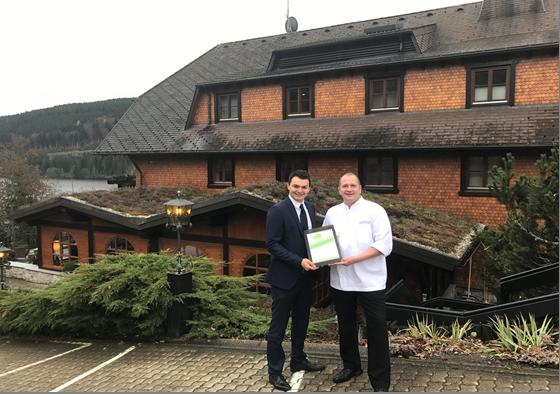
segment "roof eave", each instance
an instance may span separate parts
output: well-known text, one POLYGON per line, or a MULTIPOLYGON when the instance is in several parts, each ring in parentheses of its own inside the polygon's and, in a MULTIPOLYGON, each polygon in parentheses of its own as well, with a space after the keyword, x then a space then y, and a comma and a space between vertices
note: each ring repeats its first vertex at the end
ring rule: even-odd
MULTIPOLYGON (((420 147, 416 146, 382 146, 374 148, 363 148, 365 149, 356 148, 346 149, 342 147, 309 149, 301 150, 302 153, 322 153, 343 152, 366 151, 413 151, 466 150, 478 149, 489 150, 509 150, 528 149, 548 149, 558 144, 553 142, 549 144, 504 144, 474 145, 458 145, 424 146, 420 147)), ((296 150, 273 150, 269 149, 259 150, 250 150, 245 149, 241 150, 184 150, 162 151, 118 151, 107 153, 100 153, 98 154, 140 156, 151 155, 190 154, 188 155, 221 154, 237 154, 241 153, 246 154, 274 154, 299 152, 296 150)))
POLYGON ((530 44, 522 46, 495 49, 474 51, 462 53, 448 54, 432 56, 415 57, 411 59, 396 60, 371 64, 335 67, 321 70, 303 70, 300 72, 291 73, 286 75, 282 74, 266 74, 239 79, 234 79, 226 81, 201 83, 196 85, 197 88, 203 88, 208 89, 226 85, 253 82, 281 80, 288 78, 292 78, 297 75, 303 76, 308 75, 336 72, 343 70, 350 70, 354 71, 379 66, 388 66, 413 64, 418 65, 437 61, 454 60, 477 56, 487 56, 498 55, 506 53, 513 53, 531 51, 537 51, 554 49, 558 50, 559 41, 540 44, 530 44))
POLYGON ((451 255, 428 249, 420 245, 411 243, 399 238, 393 237, 393 244, 394 242, 393 253, 398 255, 414 259, 433 266, 452 272, 457 267, 461 265, 461 260, 451 255))

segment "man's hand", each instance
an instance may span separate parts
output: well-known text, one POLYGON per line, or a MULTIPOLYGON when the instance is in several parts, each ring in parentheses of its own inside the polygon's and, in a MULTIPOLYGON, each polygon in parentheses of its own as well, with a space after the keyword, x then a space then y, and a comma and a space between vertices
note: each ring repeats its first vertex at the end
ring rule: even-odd
POLYGON ((312 262, 312 261, 307 258, 303 258, 305 259, 302 259, 301 264, 302 268, 306 271, 315 270, 317 270, 319 267, 312 262))
POLYGON ((351 256, 343 258, 341 261, 334 263, 328 265, 337 265, 348 266, 359 262, 360 260, 354 255, 355 256, 351 256))
POLYGON ((381 253, 376 248, 370 247, 361 253, 343 258, 340 262, 334 263, 328 265, 340 265, 347 266, 358 263, 364 260, 381 255, 381 253))

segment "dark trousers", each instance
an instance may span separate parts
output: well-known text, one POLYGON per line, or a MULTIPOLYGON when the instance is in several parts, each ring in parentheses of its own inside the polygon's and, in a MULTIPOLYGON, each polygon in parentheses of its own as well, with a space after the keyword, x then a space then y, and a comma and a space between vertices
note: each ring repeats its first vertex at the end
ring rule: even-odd
POLYGON ((331 287, 333 300, 337 316, 339 328, 340 354, 343 363, 343 367, 354 370, 361 369, 361 365, 358 341, 358 328, 356 320, 357 303, 359 302, 363 309, 366 320, 366 326, 368 346, 368 373, 371 385, 375 388, 390 388, 390 359, 388 341, 388 334, 386 322, 385 295, 385 290, 368 292, 341 291, 331 287))
POLYGON ((267 339, 267 349, 268 371, 270 375, 278 375, 282 373, 283 367, 285 360, 285 355, 282 345, 288 321, 292 316, 291 329, 291 360, 298 360, 305 359, 306 355, 303 350, 309 321, 309 315, 312 296, 312 286, 307 278, 301 277, 294 287, 288 290, 272 286, 272 316, 267 339))

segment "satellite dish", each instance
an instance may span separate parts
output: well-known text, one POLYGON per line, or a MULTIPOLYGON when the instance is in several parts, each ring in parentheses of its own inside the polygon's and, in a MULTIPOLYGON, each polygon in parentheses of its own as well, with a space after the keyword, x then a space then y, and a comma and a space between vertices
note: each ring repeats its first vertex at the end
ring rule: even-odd
POLYGON ((290 33, 291 32, 296 32, 298 28, 298 23, 295 17, 289 16, 291 17, 288 17, 285 23, 285 26, 286 32, 290 33))

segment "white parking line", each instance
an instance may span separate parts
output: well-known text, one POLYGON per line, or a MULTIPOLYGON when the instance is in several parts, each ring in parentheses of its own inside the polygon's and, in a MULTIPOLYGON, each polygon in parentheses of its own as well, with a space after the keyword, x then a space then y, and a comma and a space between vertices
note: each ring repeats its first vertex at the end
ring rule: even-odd
POLYGON ((65 343, 76 344, 80 344, 81 346, 59 354, 38 361, 33 363, 22 366, 10 371, 6 372, 0 374, 0 378, 5 376, 37 365, 57 358, 73 352, 80 350, 89 346, 91 346, 91 343, 78 342, 74 342, 52 341, 54 342, 65 343))
POLYGON ((288 391, 290 392, 298 392, 299 389, 305 373, 304 369, 296 372, 292 374, 290 381, 291 390, 288 391))
POLYGON ((86 377, 92 374, 100 369, 122 357, 131 351, 135 349, 135 346, 132 346, 127 349, 116 356, 108 360, 88 371, 74 378, 66 383, 50 391, 51 392, 58 392, 86 377))

